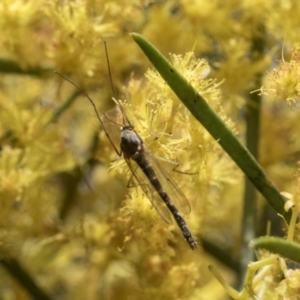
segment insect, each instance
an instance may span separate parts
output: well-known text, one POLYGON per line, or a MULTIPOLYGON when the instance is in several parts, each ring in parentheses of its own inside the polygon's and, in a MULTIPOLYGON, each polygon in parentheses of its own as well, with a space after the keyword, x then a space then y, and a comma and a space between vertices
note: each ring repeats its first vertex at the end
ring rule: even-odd
MULTIPOLYGON (((71 81, 59 74, 61 76, 72 84, 77 88, 89 99, 106 134, 118 156, 123 157, 133 177, 141 188, 159 214, 167 223, 172 224, 172 215, 185 238, 192 250, 197 249, 197 244, 186 223, 181 213, 188 214, 191 210, 190 203, 181 190, 176 184, 169 174, 147 148, 143 140, 135 130, 134 126, 130 122, 125 111, 124 107, 120 101, 116 101, 117 105, 115 108, 100 116, 92 99, 82 90, 71 81), (119 135, 119 146, 114 142, 116 133, 119 135), (117 119, 121 120, 121 125, 117 119)), ((112 91, 115 96, 106 45, 105 43, 105 48, 112 91)))

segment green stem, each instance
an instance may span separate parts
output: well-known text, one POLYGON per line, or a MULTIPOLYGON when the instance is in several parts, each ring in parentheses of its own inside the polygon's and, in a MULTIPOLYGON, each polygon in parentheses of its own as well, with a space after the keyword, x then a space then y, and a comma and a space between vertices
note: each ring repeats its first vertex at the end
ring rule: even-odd
POLYGON ((24 68, 18 64, 18 62, 11 60, 5 59, 1 59, 0 57, 0 73, 12 73, 16 74, 25 75, 40 76, 48 72, 52 71, 52 68, 48 67, 40 67, 28 68, 24 68))
POLYGON ((202 237, 200 238, 201 242, 201 245, 204 251, 205 251, 224 265, 231 269, 232 270, 237 274, 241 273, 240 272, 240 266, 239 261, 234 258, 230 253, 230 251, 226 251, 229 249, 223 249, 225 248, 221 246, 213 243, 213 242, 208 239, 202 237))
POLYGON ((55 122, 58 121, 58 120, 64 112, 68 110, 68 109, 74 102, 78 96, 82 94, 83 93, 79 90, 76 90, 59 108, 54 112, 51 118, 48 122, 47 125, 55 122))
MULTIPOLYGON (((239 284, 241 288, 243 284, 243 278, 247 270, 249 261, 253 261, 255 258, 253 251, 249 246, 249 242, 255 238, 256 210, 257 196, 256 189, 248 178, 246 178, 245 182, 244 201, 242 222, 241 239, 242 241, 240 258, 241 268, 240 280, 239 284)), ((256 93, 248 93, 246 105, 246 145, 249 150, 255 159, 258 159, 260 123, 261 103, 261 97, 256 93)), ((252 46, 252 61, 255 63, 262 59, 264 50, 264 36, 265 38, 263 27, 261 30, 257 30, 257 35, 253 37, 252 46)), ((263 84, 261 83, 262 77, 262 73, 260 72, 255 75, 255 87, 259 88, 263 84)))
POLYGON ((12 277, 16 279, 30 295, 33 299, 42 300, 51 300, 50 296, 46 294, 46 292, 42 290, 28 272, 21 266, 17 260, 11 257, 3 259, 0 260, 4 268, 9 272, 12 277))
POLYGON ((131 33, 133 38, 166 82, 178 97, 190 111, 193 115, 208 131, 219 143, 248 177, 249 179, 267 200, 271 206, 289 222, 291 216, 290 212, 285 212, 284 207, 284 201, 276 187, 268 177, 254 158, 249 152, 226 126, 216 113, 211 109, 207 103, 189 83, 178 72, 156 48, 142 36, 136 33, 131 33))
POLYGON ((290 225, 288 229, 287 240, 292 242, 293 240, 296 228, 297 220, 300 211, 299 210, 299 206, 297 205, 296 204, 292 211, 292 215, 290 225))

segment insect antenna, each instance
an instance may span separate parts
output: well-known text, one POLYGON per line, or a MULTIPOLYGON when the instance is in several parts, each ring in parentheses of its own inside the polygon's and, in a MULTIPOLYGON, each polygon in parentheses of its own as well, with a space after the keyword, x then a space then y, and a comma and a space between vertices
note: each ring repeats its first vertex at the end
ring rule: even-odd
POLYGON ((97 117, 101 124, 103 125, 102 121, 98 112, 96 106, 94 102, 86 92, 72 81, 66 77, 62 74, 56 71, 53 72, 58 75, 70 83, 76 88, 85 96, 86 96, 88 100, 89 100, 93 107, 97 117))
MULTIPOLYGON (((99 115, 98 111, 94 102, 88 94, 81 88, 72 81, 66 77, 62 74, 56 71, 53 72, 58 75, 70 83, 76 88, 85 96, 86 96, 92 105, 97 117, 103 128, 106 135, 113 147, 116 152, 120 157, 121 155, 121 154, 119 150, 116 147, 114 143, 107 132, 103 122, 100 115, 99 115)), ((118 124, 117 124, 114 122, 116 125, 120 125, 118 124)))
POLYGON ((120 102, 117 98, 117 95, 113 84, 112 75, 111 71, 109 58, 107 48, 106 41, 104 41, 104 45, 106 57, 107 64, 108 70, 108 72, 110 80, 111 89, 115 99, 117 102, 119 106, 120 110, 122 114, 123 122, 123 124, 127 124, 126 123, 133 127, 127 117, 123 107, 120 102))
MULTIPOLYGON (((106 41, 104 41, 104 45, 106 57, 107 64, 109 77, 110 79, 110 84, 112 92, 115 98, 116 98, 116 94, 115 89, 113 84, 112 75, 111 71, 109 58, 107 48, 106 41)), ((118 99, 117 101, 119 102, 118 99)))

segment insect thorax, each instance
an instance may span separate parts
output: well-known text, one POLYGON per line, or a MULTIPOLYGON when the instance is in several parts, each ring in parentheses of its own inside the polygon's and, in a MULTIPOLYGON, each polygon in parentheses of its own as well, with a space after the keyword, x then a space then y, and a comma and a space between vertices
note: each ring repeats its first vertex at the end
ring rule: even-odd
POLYGON ((121 132, 120 142, 120 146, 121 150, 126 158, 131 158, 135 155, 142 150, 142 143, 143 143, 139 136, 137 135, 132 126, 124 126, 121 132))

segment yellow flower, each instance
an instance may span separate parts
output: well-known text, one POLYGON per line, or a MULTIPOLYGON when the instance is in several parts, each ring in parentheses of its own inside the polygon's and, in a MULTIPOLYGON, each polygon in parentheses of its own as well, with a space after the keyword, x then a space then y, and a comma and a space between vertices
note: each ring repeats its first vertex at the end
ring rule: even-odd
POLYGON ((295 270, 289 269, 285 272, 285 279, 282 280, 276 290, 279 293, 283 300, 290 300, 294 299, 295 300, 299 299, 300 287, 300 270, 298 269, 295 270))
POLYGON ((270 72, 268 77, 269 85, 267 88, 261 87, 261 94, 272 95, 276 97, 276 98, 285 100, 289 105, 293 105, 297 103, 300 99, 300 50, 297 49, 292 52, 292 56, 290 62, 282 60, 277 68, 270 72))

